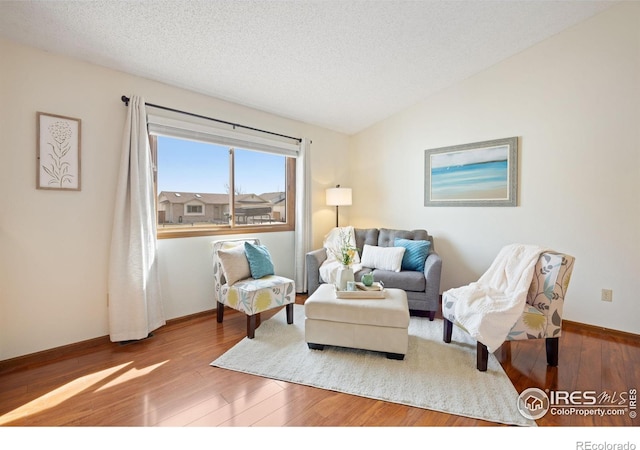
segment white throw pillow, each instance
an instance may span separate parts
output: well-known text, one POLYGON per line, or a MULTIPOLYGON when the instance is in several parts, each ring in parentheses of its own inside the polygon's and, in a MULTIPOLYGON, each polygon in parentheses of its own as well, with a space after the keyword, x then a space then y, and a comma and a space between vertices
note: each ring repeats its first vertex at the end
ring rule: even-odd
POLYGON ((362 265, 366 267, 397 272, 400 272, 405 249, 404 247, 382 247, 365 244, 362 254, 361 261, 362 265))
POLYGON ((226 281, 228 285, 234 285, 237 281, 252 277, 251 274, 249 263, 245 253, 244 245, 237 245, 227 249, 221 249, 216 252, 220 260, 226 281))

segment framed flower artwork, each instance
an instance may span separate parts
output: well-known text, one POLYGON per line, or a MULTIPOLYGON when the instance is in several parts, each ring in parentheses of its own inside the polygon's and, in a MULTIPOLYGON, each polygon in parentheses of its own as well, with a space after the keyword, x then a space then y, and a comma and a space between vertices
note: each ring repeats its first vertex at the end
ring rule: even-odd
POLYGON ((37 112, 37 121, 36 188, 52 190, 74 190, 79 191, 81 187, 81 120, 74 118, 40 112, 37 112))

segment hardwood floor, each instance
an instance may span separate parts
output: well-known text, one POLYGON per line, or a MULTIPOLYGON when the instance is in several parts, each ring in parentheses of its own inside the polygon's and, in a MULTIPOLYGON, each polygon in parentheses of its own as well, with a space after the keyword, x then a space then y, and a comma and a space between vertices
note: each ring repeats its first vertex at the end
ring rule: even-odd
MULTIPOLYGON (((312 388, 211 367, 209 363, 245 337, 246 316, 232 311, 225 311, 224 323, 217 324, 215 310, 183 321, 175 321, 158 330, 148 339, 126 345, 112 344, 106 339, 94 341, 90 347, 83 346, 55 354, 55 359, 47 361, 45 355, 0 363, 0 426, 20 427, 41 426, 254 426, 271 427, 294 426, 402 427, 447 426, 499 426, 493 423, 312 388)), ((620 392, 640 387, 640 341, 637 336, 624 335, 566 323, 560 342, 560 365, 555 368, 546 366, 544 341, 507 343, 495 353, 518 392, 530 387, 545 389, 620 392)), ((628 413, 623 416, 607 416, 553 415, 548 413, 536 422, 541 426, 639 426, 640 419, 631 419, 628 413)), ((304 297, 300 295, 296 303, 304 303, 304 297)))

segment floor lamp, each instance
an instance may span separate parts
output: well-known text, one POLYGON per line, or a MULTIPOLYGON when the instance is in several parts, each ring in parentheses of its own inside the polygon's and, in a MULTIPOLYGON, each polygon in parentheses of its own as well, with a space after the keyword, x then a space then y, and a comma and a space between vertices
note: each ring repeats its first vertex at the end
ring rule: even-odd
POLYGON ((339 206, 350 206, 352 203, 352 188, 341 188, 339 184, 334 188, 330 188, 326 190, 326 202, 328 206, 336 206, 336 227, 338 227, 339 213, 339 206))

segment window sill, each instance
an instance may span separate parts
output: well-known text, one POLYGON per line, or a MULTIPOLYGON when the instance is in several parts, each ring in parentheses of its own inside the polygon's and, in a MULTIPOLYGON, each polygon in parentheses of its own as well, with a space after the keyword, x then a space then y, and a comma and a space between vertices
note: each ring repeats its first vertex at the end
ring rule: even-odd
POLYGON ((158 226, 157 235, 157 239, 165 239, 182 238, 206 236, 231 235, 252 234, 276 232, 294 231, 295 228, 293 224, 277 224, 279 225, 243 226, 236 226, 232 228, 228 226, 215 227, 207 226, 195 226, 191 227, 185 226, 158 226))

